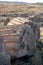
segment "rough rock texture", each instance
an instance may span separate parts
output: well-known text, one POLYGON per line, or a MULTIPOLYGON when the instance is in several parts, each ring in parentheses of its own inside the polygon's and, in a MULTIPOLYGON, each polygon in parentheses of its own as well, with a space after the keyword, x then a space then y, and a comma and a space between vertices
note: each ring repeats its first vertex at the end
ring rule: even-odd
POLYGON ((20 25, 24 23, 29 24, 27 25, 32 27, 30 28, 32 28, 34 33, 36 37, 36 41, 39 39, 40 35, 39 29, 37 24, 34 22, 33 22, 27 18, 27 19, 23 17, 17 17, 15 18, 10 21, 9 22, 7 25, 20 25))
MULTIPOLYGON (((21 57, 27 55, 29 56, 34 55, 34 54, 36 50, 36 41, 39 40, 40 35, 39 28, 38 28, 36 23, 34 23, 31 21, 30 21, 27 19, 19 17, 17 17, 13 19, 7 24, 7 26, 14 25, 15 26, 16 24, 17 28, 17 30, 16 31, 19 36, 18 37, 18 42, 15 44, 17 44, 15 48, 17 51, 15 52, 14 50, 14 56, 17 57, 21 57)), ((17 36, 17 35, 16 34, 16 36, 17 36)), ((16 27, 15 27, 15 28, 16 28, 16 27)))
POLYGON ((20 24, 30 21, 26 18, 22 17, 18 17, 14 18, 10 21, 9 22, 7 25, 20 25, 20 24))
MULTIPOLYGON (((1 35, 3 34, 3 40, 5 35, 5 38, 8 42, 7 43, 12 43, 11 46, 9 46, 10 44, 7 46, 10 47, 10 49, 13 49, 13 52, 11 52, 12 50, 10 52, 12 53, 12 55, 14 55, 14 57, 16 57, 16 58, 20 58, 20 57, 26 56, 26 55, 30 57, 33 56, 36 53, 36 41, 38 41, 40 36, 39 29, 37 26, 36 23, 34 23, 30 21, 28 19, 25 19, 25 18, 19 18, 18 16, 17 18, 14 19, 9 22, 8 25, 4 27, 2 27, 2 31, 3 33, 2 34, 0 33, 1 35), (10 27, 10 25, 14 25, 10 27), (15 45, 15 41, 16 41, 16 45, 15 45), (7 29, 7 28, 9 28, 7 29), (5 31, 7 31, 5 32, 5 31), (10 31, 12 31, 10 32, 10 31), (9 36, 7 37, 7 36, 9 36), (8 38, 10 38, 8 39, 8 38), (13 47, 11 48, 11 47, 13 47), (9 30, 9 31, 8 30, 9 30)), ((7 52, 5 47, 3 41, 0 42, 0 48, 2 44, 2 48, 0 52, 0 60, 1 60, 0 65, 2 65, 1 63, 3 62, 3 65, 10 65, 9 61, 10 62, 10 57, 9 54, 7 52), (3 59, 1 59, 1 56, 3 59), (4 64, 7 63, 7 64, 4 64), (2 60, 3 60, 3 61, 2 60)), ((1 38, 0 38, 1 41, 1 38)), ((1 29, 1 28, 0 28, 1 29)))
POLYGON ((36 50, 36 40, 33 30, 32 31, 31 27, 27 26, 29 25, 28 24, 24 25, 24 28, 20 31, 19 44, 19 51, 18 56, 21 57, 27 55, 29 56, 34 55, 34 54, 36 50))
POLYGON ((35 54, 36 50, 36 41, 38 41, 40 36, 40 33, 38 27, 37 29, 37 25, 35 25, 35 24, 31 22, 27 22, 24 24, 19 26, 20 29, 18 29, 19 36, 17 37, 19 38, 18 43, 16 47, 18 50, 16 55, 15 53, 15 57, 19 57, 18 58, 26 55, 31 56, 35 54), (31 26, 31 24, 32 24, 32 25, 31 26), (33 28, 32 26, 33 25, 33 28), (35 26, 36 26, 36 27, 35 27, 35 26))
POLYGON ((31 26, 31 30, 32 29, 34 34, 36 38, 36 41, 38 41, 40 37, 40 31, 38 25, 34 22, 29 22, 25 23, 29 25, 27 26, 31 26))
POLYGON ((0 65, 10 65, 10 55, 7 53, 6 48, 6 47, 3 42, 3 40, 0 36, 0 65))

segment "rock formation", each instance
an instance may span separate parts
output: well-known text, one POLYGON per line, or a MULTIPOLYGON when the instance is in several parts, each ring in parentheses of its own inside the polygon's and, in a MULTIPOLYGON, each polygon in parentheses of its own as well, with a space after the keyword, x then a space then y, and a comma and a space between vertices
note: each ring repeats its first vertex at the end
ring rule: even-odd
MULTIPOLYGON (((5 38, 6 38, 7 41, 10 41, 6 43, 12 43, 10 49, 13 49, 13 52, 10 51, 12 53, 13 56, 17 58, 20 58, 20 57, 26 56, 26 55, 30 57, 33 56, 36 53, 36 41, 38 41, 40 36, 40 32, 39 32, 39 29, 36 23, 33 23, 32 21, 29 21, 28 19, 22 18, 20 17, 15 18, 8 23, 7 26, 2 28, 2 32, 4 30, 3 34, 6 36, 5 38), (10 25, 14 25, 10 27, 10 25), (10 38, 9 40, 8 38, 10 38), (10 32, 10 31, 12 31, 10 32), (15 41, 17 41, 15 42, 15 41), (9 30, 9 31, 8 31, 9 30), (5 32, 6 31, 6 32, 5 32), (5 32, 5 33, 4 32, 5 32), (8 37, 7 36, 8 36, 8 37), (15 44, 16 43, 16 44, 15 44)), ((2 65, 1 63, 3 62, 3 65, 10 65, 9 61, 10 62, 10 57, 9 54, 7 53, 6 48, 5 48, 6 46, 5 47, 3 41, 2 41, 4 39, 4 36, 3 36, 3 39, 0 38, 1 41, 0 41, 0 47, 1 47, 2 44, 2 49, 0 48, 2 50, 0 52, 1 55, 0 55, 0 60, 2 60, 0 61, 0 65, 2 65), (1 58, 1 57, 3 57, 1 58), (4 58, 2 59, 2 58, 4 58), (6 64, 5 64, 6 63, 6 64)), ((0 28, 1 29, 1 28, 0 28)))
POLYGON ((14 18, 10 21, 9 22, 7 25, 20 25, 20 24, 30 21, 26 18, 22 17, 18 17, 14 18))
POLYGON ((27 19, 19 17, 17 17, 15 18, 9 22, 7 26, 12 25, 14 25, 18 26, 16 31, 18 35, 19 32, 19 34, 18 39, 19 37, 18 43, 16 48, 18 48, 18 51, 16 55, 15 53, 15 57, 21 57, 27 55, 29 56, 34 55, 34 54, 36 50, 36 43, 39 39, 40 35, 40 32, 38 27, 37 24, 27 19))

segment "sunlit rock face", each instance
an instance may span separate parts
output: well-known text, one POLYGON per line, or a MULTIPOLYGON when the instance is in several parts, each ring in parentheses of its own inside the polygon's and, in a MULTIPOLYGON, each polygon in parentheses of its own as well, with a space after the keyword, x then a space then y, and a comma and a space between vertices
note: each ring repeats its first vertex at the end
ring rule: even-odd
MULTIPOLYGON (((8 27, 7 28, 10 29, 10 31, 7 30, 5 27, 4 29, 6 29, 7 32, 5 32, 5 30, 4 30, 5 33, 2 34, 6 34, 6 36, 7 38, 6 38, 8 42, 10 40, 10 43, 12 42, 13 43, 14 41, 16 41, 16 45, 14 44, 11 45, 11 47, 9 45, 10 49, 13 48, 13 50, 12 51, 9 51, 12 56, 15 56, 17 58, 23 57, 23 56, 28 55, 28 56, 34 55, 36 51, 36 41, 39 40, 39 28, 37 27, 37 24, 25 18, 17 17, 12 20, 7 24, 8 27), (9 37, 7 37, 7 34, 9 37), (12 27, 10 27, 12 25, 12 27), (15 33, 16 35, 14 35, 15 33), (12 31, 10 32, 10 31, 12 31), (11 35, 11 34, 13 34, 11 35), (16 36, 14 37, 14 36, 16 36), (8 38, 10 38, 8 39, 8 38), (10 28, 9 27, 10 27, 10 28), (12 35, 13 35, 13 36, 12 35), (12 52, 13 51, 13 52, 12 52)), ((6 63, 10 63, 6 61, 8 59, 8 61, 9 61, 10 58, 9 57, 8 53, 6 54, 6 49, 4 45, 4 48, 2 47, 2 52, 0 52, 3 58, 3 59, 6 59, 5 61, 3 61, 4 64, 6 62, 6 63), (5 55, 3 56, 3 55, 5 55), (3 52, 4 51, 4 52, 3 52), (7 55, 7 56, 6 56, 7 55)), ((2 42, 0 42, 0 45, 2 43, 2 44, 5 45, 3 44, 3 41, 2 42)), ((3 38, 4 39, 4 38, 3 38)), ((9 44, 10 45, 10 44, 9 44)), ((7 46, 7 45, 6 45, 7 46)), ((8 48, 8 47, 7 48, 8 48)), ((1 56, 0 56, 1 57, 1 56)), ((2 61, 1 62, 2 62, 2 61)))
POLYGON ((30 21, 26 18, 22 17, 17 17, 15 18, 10 21, 9 22, 7 25, 15 25, 16 24, 17 25, 30 21))
POLYGON ((2 38, 0 36, 0 65, 10 65, 10 56, 6 50, 6 47, 4 43, 2 38))
POLYGON ((38 41, 40 36, 40 32, 38 27, 37 24, 25 18, 17 17, 15 18, 8 23, 7 26, 12 25, 16 26, 14 25, 18 26, 16 32, 17 30, 17 35, 19 33, 18 39, 19 37, 19 39, 17 43, 18 43, 16 47, 18 51, 17 52, 16 54, 14 50, 15 55, 13 56, 17 57, 21 57, 27 55, 29 56, 34 55, 35 51, 36 53, 36 41, 38 41))

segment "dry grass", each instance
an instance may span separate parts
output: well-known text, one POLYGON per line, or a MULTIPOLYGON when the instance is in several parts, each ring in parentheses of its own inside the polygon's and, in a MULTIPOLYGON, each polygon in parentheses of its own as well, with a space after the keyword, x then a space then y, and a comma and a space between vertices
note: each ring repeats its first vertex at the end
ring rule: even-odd
POLYGON ((27 17, 31 16, 29 15, 34 15, 38 13, 43 12, 43 5, 35 4, 13 4, 15 3, 11 4, 12 3, 6 4, 8 3, 2 4, 0 2, 0 21, 8 17, 9 18, 11 19, 18 16, 27 17))
POLYGON ((43 5, 37 5, 25 4, 26 5, 22 4, 0 4, 0 15, 1 13, 4 14, 17 14, 21 13, 19 14, 30 13, 34 13, 43 12, 43 5))

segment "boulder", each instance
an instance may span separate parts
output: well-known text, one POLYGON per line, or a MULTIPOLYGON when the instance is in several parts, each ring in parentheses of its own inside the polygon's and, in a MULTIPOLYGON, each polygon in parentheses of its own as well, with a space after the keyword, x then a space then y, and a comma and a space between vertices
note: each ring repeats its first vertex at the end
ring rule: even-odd
POLYGON ((25 27, 21 30, 19 39, 18 46, 19 52, 18 53, 18 57, 21 57, 26 55, 30 56, 35 54, 34 53, 36 52, 36 39, 33 31, 31 27, 29 27, 27 23, 26 25, 24 24, 25 27))

